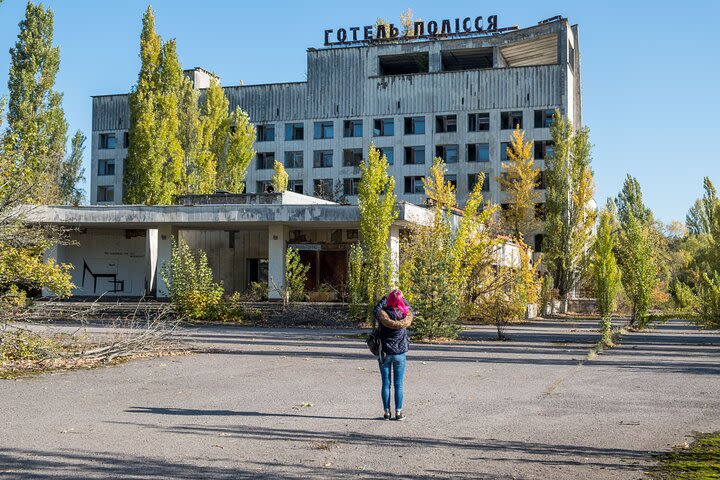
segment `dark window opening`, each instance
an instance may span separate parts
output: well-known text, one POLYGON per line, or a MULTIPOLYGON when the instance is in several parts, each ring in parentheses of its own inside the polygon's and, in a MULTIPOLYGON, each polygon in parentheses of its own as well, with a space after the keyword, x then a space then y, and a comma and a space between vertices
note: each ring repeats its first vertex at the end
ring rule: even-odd
POLYGON ((360 182, 360 178, 344 178, 343 181, 343 190, 344 194, 349 196, 358 194, 358 190, 360 182))
POLYGON ((129 132, 125 131, 123 135, 123 148, 127 149, 127 147, 128 149, 130 144, 129 137, 129 132))
POLYGON ((545 203, 536 203, 535 206, 535 219, 543 221, 545 220, 545 203))
POLYGON ((116 149, 116 137, 114 133, 106 133, 104 134, 100 134, 99 138, 100 142, 99 149, 116 149))
POLYGON ((405 176, 404 179, 404 193, 409 194, 420 194, 424 193, 423 176, 405 176))
POLYGON ((501 129, 507 130, 508 129, 523 128, 523 115, 522 111, 513 111, 509 112, 501 112, 501 129))
POLYGON ((304 164, 304 155, 302 151, 285 151, 284 167, 289 169, 294 168, 303 168, 304 164))
POLYGON ((274 141, 275 137, 275 129, 274 125, 270 124, 271 125, 256 125, 256 141, 259 142, 274 141))
POLYGON ((98 171, 97 175, 100 176, 115 175, 115 159, 100 159, 98 162, 98 171))
POLYGON ((286 123, 285 126, 285 141, 301 140, 305 139, 304 138, 304 127, 303 123, 286 123))
POLYGON ((425 134, 425 117, 406 117, 404 120, 404 134, 425 134))
POLYGON ((457 132, 457 115, 440 115, 436 117, 436 133, 457 132))
POLYGON ((313 181, 314 189, 314 196, 318 197, 332 200, 333 196, 333 179, 316 179, 313 181))
POLYGON ((545 160, 553 156, 554 150, 554 141, 534 141, 534 159, 539 160, 545 160))
POLYGON ((436 145, 436 157, 442 158, 446 164, 457 163, 459 155, 458 150, 458 145, 436 145))
POLYGON ((287 189, 290 191, 300 194, 303 194, 303 181, 301 180, 289 180, 287 189))
POLYGON ((537 180, 535 189, 540 190, 542 190, 546 189, 545 182, 545 172, 540 170, 537 180))
POLYGON ((478 49, 442 50, 441 55, 442 67, 444 71, 452 71, 476 69, 484 69, 493 67, 493 48, 477 48, 478 49))
POLYGON ((266 169, 270 169, 274 167, 275 156, 274 152, 260 152, 256 154, 257 158, 257 169, 259 170, 266 169))
POLYGON ((429 52, 420 52, 397 55, 379 56, 379 75, 396 75, 420 73, 425 73, 429 72, 429 52))
POLYGON ((394 163, 394 152, 393 147, 379 147, 378 149, 381 157, 385 156, 389 165, 393 165, 394 163))
POLYGON ((509 142, 501 142, 500 153, 500 157, 501 161, 508 161, 509 159, 507 151, 510 144, 509 142))
POLYGON ((358 167, 363 161, 363 153, 362 149, 343 149, 343 166, 348 167, 358 167))
POLYGON ((363 133, 363 124, 362 120, 344 120, 344 137, 362 137, 363 133))
POLYGON ((323 168, 332 167, 333 163, 333 150, 315 150, 313 158, 313 168, 323 168))
POLYGON ((471 132, 485 131, 489 131, 490 126, 490 122, 489 113, 472 113, 468 115, 468 131, 471 132))
POLYGON ((536 234, 534 238, 534 248, 535 252, 542 252, 543 250, 544 235, 542 234, 536 234))
POLYGON ((394 136, 394 121, 391 117, 390 119, 375 119, 374 121, 373 136, 377 137, 380 136, 394 136))
POLYGON ((551 109, 547 109, 543 110, 534 110, 534 128, 549 128, 552 124, 555 111, 551 109))
POLYGON ((98 186, 97 191, 97 202, 114 202, 114 186, 98 186))
MULTIPOLYGON (((471 192, 475 187, 479 178, 479 174, 468 174, 468 191, 471 192)), ((489 178, 489 174, 485 173, 481 191, 488 192, 490 183, 489 178)))
POLYGON ((404 147, 405 157, 404 164, 425 164, 425 146, 416 146, 414 147, 404 147))
POLYGON ((481 143, 477 144, 467 144, 467 162, 489 162, 489 143, 481 143))

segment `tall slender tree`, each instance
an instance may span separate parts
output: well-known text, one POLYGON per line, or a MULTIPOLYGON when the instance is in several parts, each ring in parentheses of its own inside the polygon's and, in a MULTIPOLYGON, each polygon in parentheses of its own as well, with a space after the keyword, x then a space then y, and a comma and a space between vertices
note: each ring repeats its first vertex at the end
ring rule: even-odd
POLYGON ((618 258, 622 276, 622 282, 624 289, 632 304, 632 310, 631 325, 638 325, 642 327, 646 322, 653 292, 658 280, 658 265, 656 261, 658 250, 656 246, 656 236, 652 222, 652 212, 642 203, 642 194, 639 182, 634 178, 628 175, 616 202, 618 206, 618 216, 621 229, 621 233, 618 248, 618 258))
POLYGON ((156 140, 158 133, 157 116, 159 109, 157 92, 160 81, 159 72, 162 46, 160 37, 155 30, 155 21, 152 9, 149 5, 143 17, 143 26, 140 41, 140 53, 141 65, 137 84, 133 92, 129 95, 130 121, 129 135, 130 143, 124 166, 124 203, 136 204, 145 203, 157 203, 158 193, 162 186, 162 159, 161 150, 156 140))
POLYGON ((535 219, 535 205, 541 197, 536 189, 541 171, 535 167, 532 152, 532 141, 524 142, 525 132, 517 128, 513 131, 513 139, 507 148, 508 161, 502 164, 502 175, 498 178, 501 188, 505 191, 508 208, 502 212, 505 228, 514 238, 521 239, 535 229, 537 223, 535 219))
POLYGON ((253 145, 256 135, 256 129, 250 121, 249 115, 237 106, 229 119, 230 131, 225 152, 218 160, 216 188, 238 193, 243 193, 245 186, 245 180, 248 166, 255 155, 253 145))
POLYGON ((184 154, 182 149, 179 118, 179 105, 183 75, 176 49, 176 41, 172 39, 164 43, 161 50, 156 124, 158 125, 156 140, 160 149, 161 173, 161 189, 155 192, 155 197, 153 203, 170 204, 174 196, 182 191, 182 185, 184 154))
POLYGON ((565 119, 556 111, 551 129, 554 145, 554 153, 546 162, 545 178, 546 182, 546 218, 545 227, 546 233, 543 247, 545 264, 553 276, 554 284, 561 298, 563 311, 567 310, 567 296, 576 286, 587 266, 587 253, 591 245, 591 236, 596 216, 595 207, 593 202, 594 186, 593 174, 590 165, 591 158, 590 153, 589 131, 586 127, 575 130, 569 120, 565 119))
POLYGON ((717 191, 709 177, 704 177, 703 182, 704 194, 701 199, 697 199, 689 211, 686 217, 686 225, 689 233, 693 235, 711 234, 712 227, 716 220, 716 212, 720 203, 717 195, 717 191))
POLYGON ((194 168, 195 174, 192 182, 195 193, 212 193, 216 187, 216 177, 219 164, 226 151, 230 124, 228 116, 229 103, 218 80, 212 78, 208 89, 204 90, 204 98, 202 103, 200 121, 199 149, 194 168))
POLYGON ((181 193, 188 194, 197 192, 196 181, 198 174, 195 163, 199 153, 200 119, 199 104, 199 92, 188 77, 183 76, 179 95, 179 136, 181 145, 183 152, 183 171, 181 193))
POLYGON ((10 49, 10 69, 8 83, 9 98, 7 119, 8 131, 3 142, 25 159, 22 175, 31 180, 32 187, 26 200, 35 203, 51 203, 59 200, 58 178, 65 153, 68 127, 62 106, 62 94, 53 89, 60 63, 59 47, 53 46, 53 28, 54 16, 52 11, 29 1, 26 6, 25 17, 19 24, 20 31, 14 47, 10 49))
POLYGON ((79 205, 82 200, 84 192, 79 188, 79 184, 85 180, 84 173, 84 169, 82 166, 86 137, 79 129, 73 137, 71 143, 71 150, 70 154, 62 163, 59 179, 59 185, 60 199, 63 204, 79 205))
POLYGON ((604 343, 609 344, 611 340, 610 332, 611 320, 615 307, 615 301, 621 285, 621 278, 615 255, 617 228, 614 212, 614 205, 610 199, 607 205, 600 214, 598 227, 593 248, 591 262, 592 284, 601 318, 601 327, 604 343))

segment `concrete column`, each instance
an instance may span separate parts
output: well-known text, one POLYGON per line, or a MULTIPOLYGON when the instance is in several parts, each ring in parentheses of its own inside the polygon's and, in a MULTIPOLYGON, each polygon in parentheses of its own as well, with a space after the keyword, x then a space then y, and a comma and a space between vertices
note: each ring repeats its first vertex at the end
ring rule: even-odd
POLYGON ((158 241, 159 237, 157 228, 153 229, 147 229, 146 234, 146 267, 145 290, 145 296, 155 296, 157 291, 157 271, 158 267, 157 263, 158 247, 158 241))
POLYGON ((493 50, 493 68, 496 68, 507 67, 507 64, 505 62, 501 52, 500 47, 494 45, 493 50))
POLYGON ((397 287, 398 285, 399 277, 398 279, 400 264, 400 227, 396 225, 391 225, 387 242, 390 250, 392 274, 391 282, 393 287, 397 287))
POLYGON ((271 224, 268 230, 268 298, 271 300, 282 300, 282 291, 285 289, 285 254, 289 237, 289 228, 283 225, 271 224))
POLYGON ((168 288, 161 275, 161 271, 164 265, 169 265, 171 258, 172 241, 173 235, 177 235, 177 230, 168 225, 162 225, 157 228, 157 249, 155 259, 154 273, 155 277, 155 296, 160 299, 168 297, 168 288))

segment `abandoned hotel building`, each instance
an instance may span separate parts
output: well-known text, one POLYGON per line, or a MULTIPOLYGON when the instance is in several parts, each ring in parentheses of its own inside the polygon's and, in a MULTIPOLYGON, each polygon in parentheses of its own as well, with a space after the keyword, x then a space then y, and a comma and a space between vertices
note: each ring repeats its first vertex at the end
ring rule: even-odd
MULTIPOLYGON (((299 249, 303 260, 310 264, 309 289, 324 283, 337 285, 345 281, 348 246, 357 240, 359 215, 356 203, 360 164, 372 143, 388 157, 399 202, 399 217, 391 229, 390 245, 397 252, 399 230, 415 223, 428 221, 422 182, 436 155, 446 161, 449 178, 455 183, 461 206, 480 172, 487 173, 483 189, 488 200, 502 205, 504 196, 497 181, 513 127, 519 125, 533 141, 535 164, 542 170, 545 157, 553 150, 549 128, 553 112, 558 109, 576 125, 581 125, 581 95, 578 28, 559 16, 527 28, 497 28, 497 16, 484 29, 463 28, 477 23, 477 19, 450 20, 460 32, 435 35, 441 22, 428 22, 422 36, 410 39, 364 39, 372 27, 326 30, 324 48, 307 49, 307 81, 301 82, 223 87, 233 110, 237 105, 247 112, 257 129, 256 154, 246 174, 246 194, 182 197, 172 206, 122 205, 123 165, 129 142, 128 94, 93 96, 90 207, 43 207, 32 214, 39 222, 79 227, 73 235, 77 245, 59 245, 49 253, 59 261, 73 264, 74 295, 166 296, 166 289, 158 270, 169 259, 171 238, 181 236, 194 248, 206 250, 216 278, 230 291, 244 291, 253 280, 281 284, 284 277, 284 253, 289 244, 299 249), (270 182, 274 160, 282 161, 289 175, 288 193, 263 193, 270 182), (339 191, 352 205, 341 205, 326 197, 339 191)), ((211 76, 207 71, 197 68, 185 71, 199 90, 208 87, 211 76)), ((271 298, 280 295, 270 289, 271 298)))

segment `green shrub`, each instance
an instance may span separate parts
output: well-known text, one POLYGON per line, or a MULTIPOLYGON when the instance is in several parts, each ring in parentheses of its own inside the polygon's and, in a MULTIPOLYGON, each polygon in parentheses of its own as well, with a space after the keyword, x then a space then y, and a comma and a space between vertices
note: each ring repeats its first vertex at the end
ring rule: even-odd
POLYGON ((253 302, 257 302, 264 301, 268 300, 268 291, 269 287, 267 282, 251 282, 248 289, 243 296, 245 301, 253 302))
POLYGON ((698 298, 692 290, 690 286, 682 282, 675 280, 672 285, 671 290, 672 296, 676 307, 683 310, 696 308, 698 305, 698 298))
POLYGON ((168 293, 176 311, 181 315, 193 320, 217 320, 218 310, 223 294, 223 288, 221 284, 213 281, 212 271, 208 263, 206 254, 202 250, 196 256, 185 242, 182 238, 177 245, 173 240, 170 264, 164 264, 160 274, 168 287, 168 293))
POLYGON ((51 340, 34 333, 23 330, 13 330, 9 331, 0 332, 0 361, 40 360, 54 356, 60 348, 58 344, 51 340))
POLYGON ((286 252, 285 263, 286 263, 285 276, 285 289, 286 301, 300 301, 305 300, 305 286, 309 269, 309 265, 301 263, 299 252, 296 248, 289 247, 286 252))
POLYGON ((706 326, 712 328, 720 328, 720 273, 714 272, 711 277, 707 273, 703 274, 703 280, 699 289, 699 312, 701 319, 706 326))

